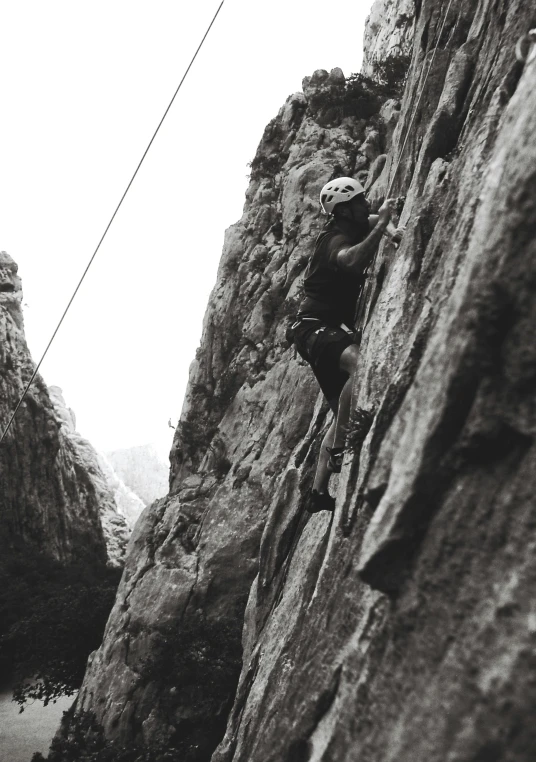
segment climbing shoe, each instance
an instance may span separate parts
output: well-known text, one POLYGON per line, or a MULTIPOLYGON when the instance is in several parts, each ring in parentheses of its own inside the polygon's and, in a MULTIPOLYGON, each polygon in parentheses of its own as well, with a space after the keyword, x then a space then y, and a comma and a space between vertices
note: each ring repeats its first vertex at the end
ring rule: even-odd
POLYGON ((335 499, 328 494, 330 493, 320 493, 316 490, 313 490, 306 510, 310 513, 316 513, 324 510, 333 512, 335 508, 335 499))
POLYGON ((329 458, 327 466, 328 470, 332 473, 340 473, 342 467, 343 459, 345 451, 344 448, 332 448, 326 447, 326 449, 329 454, 329 458))

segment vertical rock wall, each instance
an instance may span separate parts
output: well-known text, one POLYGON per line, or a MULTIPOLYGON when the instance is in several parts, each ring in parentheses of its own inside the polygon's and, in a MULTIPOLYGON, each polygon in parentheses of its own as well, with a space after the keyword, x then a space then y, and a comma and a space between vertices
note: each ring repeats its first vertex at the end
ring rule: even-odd
POLYGON ((94 496, 94 503, 98 506, 99 518, 105 540, 109 566, 121 566, 124 561, 126 547, 135 522, 141 513, 144 507, 140 499, 130 491, 118 477, 104 456, 96 451, 89 441, 84 438, 77 432, 74 412, 66 406, 62 391, 59 387, 53 386, 48 389, 55 413, 60 422, 60 430, 64 445, 68 441, 80 467, 80 474, 87 474, 87 479, 94 496))
MULTIPOLYGON (((446 5, 430 1, 417 8, 413 58, 393 150, 373 191, 380 197, 393 179, 394 165, 402 159, 392 192, 408 195, 402 216, 409 229, 398 252, 384 245, 376 263, 376 282, 361 350, 360 373, 353 401, 376 415, 361 452, 348 457, 338 484, 335 516, 314 515, 295 538, 293 553, 277 552, 278 531, 303 509, 299 496, 287 489, 284 520, 271 515, 262 541, 260 570, 249 599, 244 632, 244 666, 226 737, 213 759, 218 762, 354 761, 367 762, 530 762, 536 755, 534 662, 536 561, 534 556, 535 424, 536 358, 533 339, 536 247, 536 60, 523 67, 514 57, 515 40, 535 24, 534 11, 522 2, 481 2, 475 5, 454 1, 441 38, 439 32, 446 5), (438 51, 412 126, 410 122, 423 82, 420 75, 436 47, 438 51), (405 154, 398 153, 409 130, 405 154)), ((290 467, 282 483, 294 484, 301 475, 290 467)))
MULTIPOLYGON (((91 445, 76 433, 62 398, 54 387, 50 392, 38 373, 0 449, 0 549, 42 554, 63 562, 79 561, 92 563, 117 565, 122 562, 128 538, 128 532, 124 519, 118 515, 112 494, 97 463, 97 456, 91 445)), ((22 290, 16 263, 3 251, 0 255, 0 427, 3 432, 35 368, 25 340, 21 306, 22 290)))
POLYGON ((318 214, 318 190, 334 173, 365 174, 384 149, 384 129, 377 112, 381 104, 372 98, 369 116, 346 115, 342 107, 346 85, 343 74, 338 68, 330 73, 319 71, 304 80, 304 92, 290 96, 275 119, 268 125, 251 167, 251 178, 242 219, 227 231, 217 280, 205 318, 201 344, 191 368, 188 390, 171 456, 171 493, 144 513, 135 531, 119 593, 101 649, 93 655, 77 705, 77 712, 94 712, 107 737, 129 743, 167 743, 184 760, 207 760, 223 735, 241 666, 241 633, 246 600, 258 569, 260 541, 268 513, 286 510, 280 477, 297 458, 303 465, 302 481, 289 487, 295 492, 307 490, 317 438, 326 417, 326 407, 314 407, 318 389, 310 372, 284 337, 300 297, 300 279, 322 221, 318 214), (184 656, 169 659, 170 652, 184 656))
POLYGON ((375 77, 390 64, 395 65, 400 58, 411 56, 413 44, 416 0, 374 0, 366 25, 364 37, 364 53, 362 70, 365 75, 375 77))
MULTIPOLYGON (((76 712, 92 711, 108 737, 131 744, 164 742, 184 762, 208 760, 229 716, 225 737, 213 757, 215 762, 308 762, 356 760, 363 762, 532 762, 536 747, 532 721, 536 700, 532 673, 536 614, 531 595, 536 576, 533 543, 535 357, 533 340, 535 272, 535 60, 525 68, 514 59, 515 40, 536 23, 532 10, 520 0, 483 0, 473 5, 454 0, 441 33, 446 4, 424 0, 415 6, 412 58, 402 105, 385 103, 380 118, 346 114, 341 105, 345 86, 341 71, 318 72, 304 81, 304 93, 292 96, 266 130, 254 162, 243 218, 229 230, 172 454, 171 494, 145 511, 135 531, 119 593, 101 648, 91 658, 76 712), (375 414, 361 453, 348 457, 338 482, 335 516, 304 514, 320 434, 328 416, 310 372, 284 343, 285 316, 295 310, 302 272, 319 225, 317 193, 324 182, 338 173, 366 177, 370 196, 378 204, 392 183, 394 195, 407 196, 402 216, 409 229, 398 252, 386 244, 379 253, 361 349, 359 381, 353 402, 375 414), (426 84, 422 75, 436 52, 426 84)), ((386 2, 385 16, 394 19, 407 12, 386 2)))
POLYGON ((150 445, 143 445, 112 451, 106 453, 106 458, 118 476, 139 498, 145 506, 167 494, 169 481, 169 467, 159 455, 154 447, 150 445))

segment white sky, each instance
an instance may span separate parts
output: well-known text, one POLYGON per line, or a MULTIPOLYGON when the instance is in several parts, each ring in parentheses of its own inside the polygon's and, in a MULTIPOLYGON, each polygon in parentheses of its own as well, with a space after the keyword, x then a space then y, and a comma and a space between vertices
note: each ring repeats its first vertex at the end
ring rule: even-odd
MULTIPOLYGON (((68 405, 76 411, 78 430, 102 451, 152 442, 166 456, 174 434, 166 422, 177 422, 210 291, 215 282, 225 229, 241 217, 249 162, 253 158, 264 128, 290 93, 301 90, 301 79, 316 69, 340 66, 346 75, 360 70, 364 22, 373 0, 342 0, 337 5, 313 0, 273 0, 267 3, 227 0, 220 13, 95 260, 40 370, 47 384, 61 386, 68 405)), ((19 0, 2 4, 0 55, 0 248, 16 259, 23 282, 26 335, 35 362, 39 359, 138 162, 220 1, 188 2, 166 0, 19 0)))

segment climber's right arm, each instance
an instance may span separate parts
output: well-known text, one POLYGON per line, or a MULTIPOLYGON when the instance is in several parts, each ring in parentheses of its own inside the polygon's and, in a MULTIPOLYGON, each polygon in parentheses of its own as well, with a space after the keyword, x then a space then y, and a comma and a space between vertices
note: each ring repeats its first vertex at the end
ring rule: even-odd
POLYGON ((378 219, 377 223, 365 240, 353 246, 346 248, 340 250, 337 255, 337 264, 341 270, 357 274, 361 274, 371 262, 381 239, 390 221, 394 209, 395 199, 387 199, 381 207, 378 213, 378 219))

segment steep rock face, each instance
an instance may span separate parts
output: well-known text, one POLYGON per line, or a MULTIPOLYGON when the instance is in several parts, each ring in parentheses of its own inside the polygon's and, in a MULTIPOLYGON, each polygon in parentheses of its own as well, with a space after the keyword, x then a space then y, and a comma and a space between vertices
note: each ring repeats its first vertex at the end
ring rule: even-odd
POLYGON ((107 456, 99 451, 98 456, 99 465, 105 477, 107 483, 112 491, 118 513, 124 518, 130 530, 132 530, 136 522, 146 506, 142 500, 120 477, 114 468, 107 456))
POLYGON ((169 469, 161 460, 156 451, 151 445, 143 445, 106 453, 106 457, 113 469, 126 486, 136 494, 145 506, 166 495, 168 491, 169 469))
MULTIPOLYGON (((181 750, 180 760, 207 760, 227 715, 239 658, 234 646, 244 619, 242 671, 224 739, 213 757, 215 762, 308 762, 356 760, 363 762, 532 762, 536 746, 532 721, 536 698, 532 676, 536 613, 531 594, 536 576, 533 542, 535 356, 532 336, 535 278, 535 60, 524 68, 514 60, 514 42, 536 22, 521 0, 481 0, 477 7, 454 0, 440 35, 446 4, 425 0, 416 6, 412 59, 401 111, 392 103, 383 105, 387 134, 379 122, 348 118, 338 107, 344 86, 340 71, 314 73, 267 128, 255 159, 243 219, 229 230, 172 454, 171 494, 145 511, 135 531, 119 593, 101 649, 93 655, 76 709, 93 711, 109 737, 131 742, 162 740, 181 750), (310 373, 284 344, 284 315, 295 310, 301 273, 319 227, 317 193, 332 174, 363 174, 377 204, 392 183, 392 194, 407 196, 402 216, 409 229, 399 250, 381 247, 369 299, 354 403, 375 414, 361 452, 348 457, 338 482, 336 514, 307 517, 304 510, 320 435, 328 417, 310 373), (437 51, 421 98, 423 73, 437 51), (214 655, 216 641, 225 666, 214 655)), ((406 6, 385 4, 385 17, 397 19, 406 6)))
POLYGON ((310 372, 285 340, 285 330, 298 303, 300 278, 322 222, 317 213, 319 187, 335 173, 365 173, 383 149, 382 127, 378 118, 346 117, 329 105, 344 92, 345 78, 338 68, 330 73, 320 70, 304 80, 304 93, 293 94, 267 128, 251 167, 251 179, 242 220, 227 231, 217 280, 205 318, 201 346, 191 368, 188 390, 171 457, 171 492, 145 512, 136 527, 116 603, 100 650, 92 656, 76 710, 94 712, 109 738, 150 743, 162 740, 182 750, 181 760, 207 760, 222 736, 240 669, 240 640, 245 603, 258 567, 259 544, 268 512, 284 510, 279 478, 291 462, 304 462, 303 491, 314 460, 315 439, 327 414, 324 406, 313 412, 318 389, 310 372), (169 659, 169 651, 182 657, 169 659))
POLYGON ((365 75, 373 77, 378 75, 379 71, 384 71, 386 64, 393 63, 400 59, 411 55, 413 43, 415 14, 415 0, 375 0, 367 19, 364 37, 364 53, 362 70, 365 75))
POLYGON ((536 128, 535 59, 524 68, 513 58, 516 39, 534 25, 535 15, 525 3, 481 1, 477 8, 454 1, 442 36, 438 36, 445 5, 424 1, 417 14, 413 59, 394 146, 378 184, 385 190, 401 157, 401 169, 394 182, 394 193, 408 194, 403 214, 409 230, 398 252, 385 245, 376 262, 377 277, 361 350, 359 382, 353 403, 376 414, 360 455, 348 456, 338 485, 336 514, 302 520, 291 544, 282 534, 304 508, 296 485, 301 477, 299 468, 290 466, 282 481, 285 509, 269 517, 261 545, 259 574, 250 594, 244 631, 244 667, 225 740, 212 759, 216 762, 323 761, 398 762, 529 762, 536 755, 534 662, 536 561, 534 556, 535 420, 536 358, 533 337, 536 278, 536 128), (437 55, 403 156, 398 155, 420 92, 420 74, 437 46, 437 55))
MULTIPOLYGON (((0 548, 22 550, 26 553, 39 552, 63 562, 80 561, 102 564, 109 562, 116 565, 124 553, 126 542, 124 521, 116 513, 101 482, 102 475, 96 465, 91 446, 75 434, 70 413, 54 389, 50 392, 38 373, 0 449, 0 548), (108 550, 101 520, 101 508, 106 515, 108 550)), ((22 290, 16 263, 3 251, 0 255, 0 421, 3 432, 35 368, 25 341, 21 306, 22 290)))
POLYGON ((88 474, 93 484, 95 499, 99 509, 99 516, 105 539, 109 566, 119 566, 123 564, 127 544, 136 519, 143 509, 143 504, 127 488, 119 479, 104 457, 95 450, 92 445, 77 432, 75 413, 66 405, 61 388, 52 385, 48 390, 55 412, 61 423, 61 433, 72 445, 81 471, 88 474))

